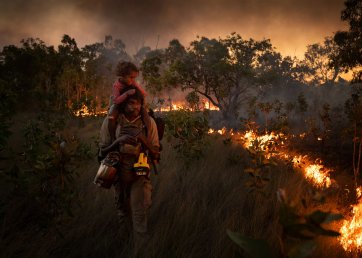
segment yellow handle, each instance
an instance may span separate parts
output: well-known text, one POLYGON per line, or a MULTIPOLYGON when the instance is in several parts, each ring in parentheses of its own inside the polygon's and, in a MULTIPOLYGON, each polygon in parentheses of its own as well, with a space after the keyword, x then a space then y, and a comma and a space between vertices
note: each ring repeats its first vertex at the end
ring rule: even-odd
POLYGON ((147 157, 144 153, 140 153, 138 161, 134 166, 135 167, 145 167, 149 168, 149 164, 147 162, 147 157))

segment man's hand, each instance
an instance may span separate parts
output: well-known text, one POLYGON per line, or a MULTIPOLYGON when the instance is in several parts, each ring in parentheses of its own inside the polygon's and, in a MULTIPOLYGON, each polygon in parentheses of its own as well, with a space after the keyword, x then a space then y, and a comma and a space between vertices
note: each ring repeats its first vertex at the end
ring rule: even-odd
POLYGON ((137 138, 130 135, 123 135, 121 136, 114 141, 114 143, 125 144, 136 145, 137 143, 137 138))

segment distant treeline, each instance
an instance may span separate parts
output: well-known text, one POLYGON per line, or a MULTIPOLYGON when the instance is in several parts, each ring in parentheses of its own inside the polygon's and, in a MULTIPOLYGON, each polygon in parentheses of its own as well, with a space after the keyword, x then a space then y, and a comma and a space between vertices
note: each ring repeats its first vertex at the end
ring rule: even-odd
POLYGON ((78 109, 84 104, 91 110, 107 106, 112 83, 115 78, 115 68, 118 61, 123 60, 132 61, 141 67, 145 85, 152 96, 161 97, 163 92, 175 87, 192 91, 186 99, 191 105, 196 105, 200 96, 206 98, 222 111, 224 117, 237 117, 237 112, 251 92, 260 91, 279 90, 298 85, 316 86, 339 82, 341 73, 355 69, 353 82, 362 82, 362 72, 357 70, 361 67, 362 32, 360 8, 362 0, 348 0, 341 19, 349 23, 349 30, 337 32, 332 37, 326 37, 323 43, 317 43, 308 46, 303 60, 288 56, 284 57, 276 51, 270 40, 245 40, 235 32, 224 38, 213 39, 198 37, 186 48, 176 39, 172 40, 167 48, 152 50, 147 46, 140 48, 134 56, 127 53, 125 44, 119 39, 112 40, 112 36, 106 36, 104 42, 87 45, 82 48, 78 47, 76 40, 68 35, 64 35, 58 47, 48 46, 41 40, 31 38, 22 40, 20 46, 5 46, 0 53, 0 95, 2 100, 1 109, 2 116, 6 111, 26 108, 30 105, 58 111, 70 109, 78 109))
POLYGON ((112 36, 107 36, 105 43, 96 43, 79 48, 75 39, 65 34, 56 50, 53 46, 47 46, 42 40, 30 38, 22 41, 20 47, 12 45, 4 47, 0 55, 0 93, 3 100, 2 108, 8 109, 9 104, 16 109, 27 109, 28 104, 40 108, 47 108, 59 111, 67 109, 77 109, 83 104, 87 105, 89 109, 94 109, 98 106, 106 106, 111 88, 111 84, 115 77, 114 69, 118 60, 132 60, 138 64, 144 47, 133 57, 126 52, 124 43, 120 40, 112 40, 112 36))

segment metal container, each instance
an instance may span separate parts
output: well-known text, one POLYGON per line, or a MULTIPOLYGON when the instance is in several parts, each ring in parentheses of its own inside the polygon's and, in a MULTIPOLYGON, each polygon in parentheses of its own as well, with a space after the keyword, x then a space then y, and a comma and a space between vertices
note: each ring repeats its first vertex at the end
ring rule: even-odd
POLYGON ((118 164, 119 166, 120 156, 118 152, 110 152, 108 154, 104 160, 102 160, 100 166, 93 182, 100 187, 102 187, 108 189, 111 187, 115 180, 117 169, 118 164))

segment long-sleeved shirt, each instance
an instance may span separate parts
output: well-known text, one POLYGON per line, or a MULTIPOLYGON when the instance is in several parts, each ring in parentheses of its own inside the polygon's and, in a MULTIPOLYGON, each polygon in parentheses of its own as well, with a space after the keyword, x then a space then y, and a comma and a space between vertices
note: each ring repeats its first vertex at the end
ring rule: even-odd
MULTIPOLYGON (((148 134, 147 139, 151 146, 154 151, 158 151, 160 146, 159 141, 157 127, 156 123, 152 117, 150 117, 150 121, 151 125, 148 129, 148 134)), ((112 142, 111 143, 111 138, 109 133, 108 126, 109 119, 106 117, 103 122, 102 126, 101 127, 99 141, 99 147, 102 148, 109 146, 112 142)), ((120 124, 117 125, 116 135, 119 137, 120 129, 120 124)), ((142 117, 136 117, 138 118, 133 121, 127 123, 136 123, 140 121, 142 117)), ((122 114, 122 118, 123 120, 123 116, 122 114)))
MULTIPOLYGON (((118 80, 117 79, 113 85, 113 96, 112 94, 114 104, 120 104, 126 100, 127 96, 126 92, 122 94, 120 93, 123 89, 127 87, 128 86, 126 86, 118 80)), ((134 84, 133 84, 142 94, 145 98, 147 94, 145 91, 141 86, 136 83, 134 84)))

